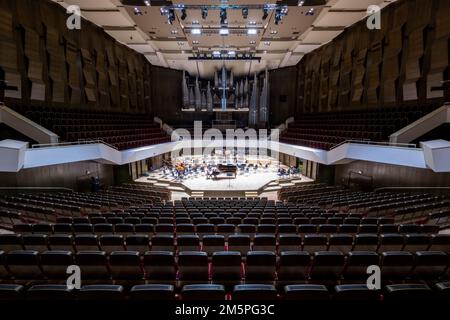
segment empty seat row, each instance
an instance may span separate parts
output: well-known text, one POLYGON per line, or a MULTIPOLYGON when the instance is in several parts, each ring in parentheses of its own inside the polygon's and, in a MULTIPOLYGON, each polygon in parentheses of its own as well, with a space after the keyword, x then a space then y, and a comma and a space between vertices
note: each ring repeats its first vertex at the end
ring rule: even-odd
POLYGON ((180 235, 176 236, 163 234, 150 237, 146 235, 130 235, 126 236, 114 234, 107 234, 99 236, 90 234, 70 235, 61 234, 48 236, 37 234, 24 235, 12 234, 2 234, 0 238, 0 250, 7 252, 15 250, 35 250, 39 252, 50 250, 82 251, 87 250, 102 250, 107 252, 128 250, 143 252, 151 250, 156 251, 193 251, 202 250, 210 254, 216 251, 238 251, 244 255, 249 251, 307 251, 311 252, 320 251, 338 251, 346 254, 351 251, 407 251, 411 252, 422 251, 437 251, 450 252, 450 235, 442 234, 435 235, 417 234, 402 235, 398 234, 359 234, 354 236, 350 234, 333 234, 329 236, 314 234, 308 234, 303 236, 292 234, 283 234, 278 236, 267 234, 256 234, 253 238, 245 234, 231 234, 227 238, 223 235, 206 235, 201 238, 197 235, 180 235))
MULTIPOLYGON (((201 284, 185 285, 182 289, 180 295, 176 295, 172 285, 157 284, 135 285, 127 292, 122 285, 85 285, 79 290, 70 291, 65 285, 47 284, 33 285, 27 291, 22 285, 14 284, 0 284, 0 301, 18 301, 22 300, 35 301, 122 301, 128 299, 134 301, 158 301, 179 299, 183 301, 219 301, 228 299, 224 286, 215 284, 201 284)), ((432 287, 425 284, 397 284, 385 286, 384 290, 369 290, 365 284, 355 284, 335 285, 333 292, 323 285, 316 285, 302 284, 285 286, 280 296, 274 286, 265 284, 251 284, 235 285, 232 292, 231 300, 266 301, 274 301, 279 299, 300 301, 328 301, 332 299, 338 301, 379 301, 383 298, 387 300, 422 300, 441 299, 446 300, 450 299, 450 282, 441 282, 432 287)))
POLYGON ((332 281, 362 281, 367 279, 367 267, 378 264, 381 269, 381 278, 383 282, 412 280, 437 280, 450 278, 450 256, 444 252, 434 251, 425 251, 412 254, 408 252, 396 251, 384 252, 380 255, 375 252, 364 251, 350 252, 347 258, 342 253, 330 251, 317 252, 312 256, 307 252, 298 251, 282 252, 278 259, 274 252, 264 251, 248 252, 245 264, 240 252, 230 251, 214 252, 210 266, 206 252, 187 251, 181 252, 176 259, 172 252, 156 251, 146 252, 142 258, 137 251, 113 251, 109 257, 103 251, 83 251, 76 254, 66 251, 48 251, 40 254, 36 251, 14 251, 7 254, 0 252, 0 279, 31 280, 48 279, 63 280, 67 278, 66 270, 69 265, 77 264, 81 269, 83 281, 93 280, 138 281, 146 280, 150 283, 167 283, 172 284, 178 281, 179 285, 212 281, 223 285, 239 284, 244 278, 246 283, 272 283, 276 281, 281 286, 294 283, 332 281))
MULTIPOLYGON (((115 225, 124 223, 127 224, 148 224, 169 223, 177 225, 181 225, 190 224, 194 225, 211 223, 215 225, 224 224, 231 224, 235 225, 244 224, 252 224, 257 225, 272 224, 276 225, 291 224, 299 225, 304 224, 309 224, 320 225, 325 224, 338 225, 342 224, 373 225, 390 225, 394 223, 394 219, 388 218, 371 218, 345 217, 326 217, 325 214, 316 213, 306 214, 281 214, 277 215, 273 214, 239 213, 234 214, 230 213, 182 213, 168 214, 140 212, 124 212, 103 216, 97 216, 73 218, 69 217, 58 217, 55 222, 59 223, 82 224, 110 224, 115 225)), ((52 227, 36 225, 37 231, 44 231, 48 232, 52 227)), ((29 232, 34 232, 33 226, 17 226, 29 232)), ((405 232, 401 229, 412 227, 401 226, 400 232, 405 232)), ((416 226, 416 231, 420 232, 420 227, 416 226)))
POLYGON ((235 233, 254 234, 258 233, 277 234, 298 233, 302 234, 321 233, 327 234, 338 233, 439 233, 439 227, 434 225, 405 225, 385 224, 381 225, 371 224, 321 224, 317 225, 313 224, 302 224, 298 225, 294 224, 237 224, 239 225, 222 223, 216 225, 211 223, 193 224, 181 224, 175 225, 171 223, 159 223, 154 225, 149 223, 129 224, 120 223, 116 224, 108 223, 91 224, 85 223, 76 224, 62 223, 57 223, 53 225, 49 224, 18 224, 14 225, 14 232, 22 234, 58 234, 62 233, 69 234, 110 234, 115 233, 124 235, 131 234, 173 233, 182 234, 194 234, 219 233, 230 234, 235 233))

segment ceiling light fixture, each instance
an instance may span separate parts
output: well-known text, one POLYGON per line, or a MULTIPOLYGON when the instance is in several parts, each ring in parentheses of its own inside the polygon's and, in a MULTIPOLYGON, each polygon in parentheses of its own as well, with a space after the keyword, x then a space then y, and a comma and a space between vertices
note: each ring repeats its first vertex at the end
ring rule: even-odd
POLYGON ((195 45, 199 44, 199 41, 195 40, 191 42, 195 45))
POLYGON ((314 8, 310 8, 305 15, 307 16, 311 15, 309 16, 313 16, 315 12, 314 8))
POLYGON ((222 28, 219 30, 219 34, 223 36, 225 36, 229 35, 229 29, 227 28, 222 28))
POLYGON ((140 9, 136 7, 134 9, 134 14, 137 15, 143 15, 140 9))
POLYGON ((229 50, 231 51, 228 51, 228 55, 231 56, 235 56, 236 54, 237 53, 233 50, 229 50))
POLYGON ((257 35, 258 31, 257 33, 257 29, 255 29, 251 28, 253 29, 248 29, 247 32, 248 35, 257 35))
POLYGON ((251 45, 256 44, 256 41, 252 41, 254 40, 250 41, 250 44, 253 44, 251 45))
POLYGON ((221 52, 219 51, 213 51, 213 56, 215 56, 216 57, 221 55, 221 52))
POLYGON ((145 0, 144 3, 146 6, 151 6, 150 0, 145 0))
POLYGON ((201 29, 197 28, 193 28, 195 29, 191 29, 191 34, 194 35, 200 35, 202 33, 201 29))
POLYGON ((304 4, 304 0, 299 0, 298 2, 298 6, 303 6, 304 4))

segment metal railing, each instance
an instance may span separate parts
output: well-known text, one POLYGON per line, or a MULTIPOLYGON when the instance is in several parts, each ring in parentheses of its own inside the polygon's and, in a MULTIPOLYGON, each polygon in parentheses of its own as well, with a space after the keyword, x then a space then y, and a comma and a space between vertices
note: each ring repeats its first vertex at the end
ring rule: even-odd
POLYGON ((103 144, 111 148, 118 150, 118 148, 100 139, 92 139, 94 140, 86 139, 79 139, 81 140, 70 142, 53 143, 45 144, 33 144, 31 149, 44 148, 60 147, 69 146, 79 145, 96 144, 103 144))
POLYGON ((410 143, 399 143, 383 142, 368 140, 362 139, 364 140, 356 140, 352 139, 350 140, 346 140, 330 148, 330 150, 332 150, 340 146, 348 143, 359 144, 375 145, 380 146, 390 146, 394 147, 413 148, 418 148, 416 144, 410 143))

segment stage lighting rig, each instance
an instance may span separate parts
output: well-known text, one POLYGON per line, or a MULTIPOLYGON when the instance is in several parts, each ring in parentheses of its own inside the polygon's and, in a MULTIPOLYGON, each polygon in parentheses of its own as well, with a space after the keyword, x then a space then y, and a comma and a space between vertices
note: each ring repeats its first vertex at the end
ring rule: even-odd
POLYGON ((279 24, 283 17, 287 15, 288 11, 288 6, 275 3, 270 3, 268 4, 234 4, 202 5, 173 4, 167 6, 161 7, 161 14, 166 15, 170 24, 175 20, 175 15, 174 13, 176 10, 181 11, 180 19, 184 21, 187 17, 187 10, 200 10, 202 19, 206 19, 208 16, 209 10, 214 10, 219 11, 220 23, 224 25, 228 24, 227 10, 240 10, 244 19, 247 19, 249 14, 249 10, 263 10, 262 20, 266 20, 269 16, 269 11, 275 11, 275 23, 279 24))

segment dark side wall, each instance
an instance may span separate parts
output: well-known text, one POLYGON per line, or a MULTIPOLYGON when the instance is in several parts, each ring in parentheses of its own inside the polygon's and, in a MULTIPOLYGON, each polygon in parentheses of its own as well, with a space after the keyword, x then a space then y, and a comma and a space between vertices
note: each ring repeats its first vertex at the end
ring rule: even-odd
POLYGON ((182 81, 182 72, 177 70, 170 69, 159 67, 152 67, 151 82, 153 110, 155 115, 165 120, 171 118, 175 119, 181 117, 182 95, 182 89, 181 85, 182 81))
POLYGON ((113 166, 92 162, 79 162, 67 164, 49 166, 22 170, 17 173, 0 173, 0 187, 64 187, 77 190, 90 191, 90 178, 93 176, 98 176, 102 184, 106 186, 114 184, 113 166))
POLYGON ((350 177, 350 182, 360 185, 364 187, 372 183, 372 188, 387 187, 450 187, 450 173, 436 173, 428 169, 423 169, 401 166, 391 165, 361 161, 356 161, 348 164, 335 166, 335 184, 348 185, 350 177))
POLYGON ((5 103, 11 107, 25 110, 31 106, 81 108, 114 112, 125 112, 138 113, 151 112, 151 65, 144 55, 140 54, 116 41, 99 27, 88 21, 83 19, 81 23, 81 30, 69 30, 65 24, 69 16, 64 8, 58 4, 49 0, 0 0, 0 77, 8 79, 9 85, 19 86, 20 92, 5 92, 5 103))
POLYGON ((291 117, 295 114, 297 105, 297 67, 295 66, 270 71, 269 75, 270 91, 270 121, 272 126, 278 125, 285 121, 287 118, 291 117))

